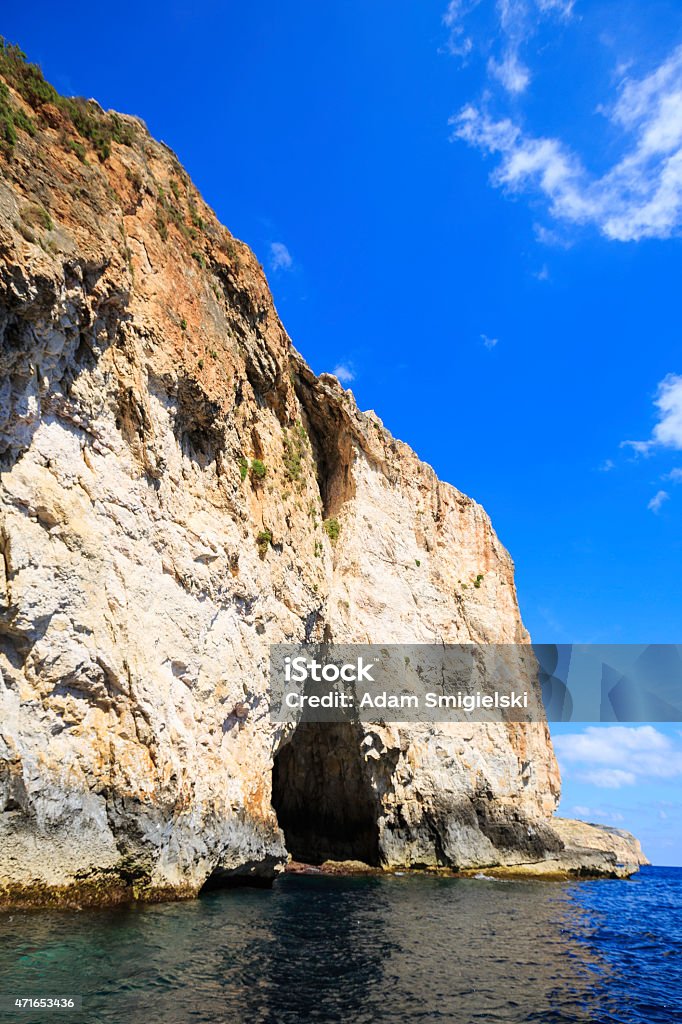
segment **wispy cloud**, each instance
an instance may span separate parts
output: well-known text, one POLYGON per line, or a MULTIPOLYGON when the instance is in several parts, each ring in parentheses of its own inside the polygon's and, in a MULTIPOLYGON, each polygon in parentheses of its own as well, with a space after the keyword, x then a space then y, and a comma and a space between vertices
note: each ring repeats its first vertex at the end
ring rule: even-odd
POLYGON ((651 453, 652 444, 648 441, 639 441, 627 440, 620 443, 620 448, 630 448, 634 451, 636 455, 641 455, 647 458, 651 453))
POLYGON ((553 742, 563 769, 566 773, 573 767, 577 769, 579 780, 604 788, 612 789, 658 779, 672 779, 682 775, 682 750, 671 738, 650 725, 634 726, 617 725, 613 726, 587 726, 583 732, 556 736, 553 742))
POLYGON ((557 13, 563 17, 569 17, 573 10, 575 4, 575 0, 536 0, 538 7, 544 12, 548 12, 557 13))
POLYGON ((355 372, 351 363, 340 363, 332 371, 333 375, 337 377, 340 382, 344 384, 349 384, 355 380, 355 372))
POLYGON ((465 19, 478 5, 481 0, 450 0, 442 21, 449 30, 448 47, 449 52, 455 56, 466 57, 473 49, 473 39, 465 30, 465 19))
MULTIPOLYGON (((658 383, 654 404, 657 410, 657 421, 653 429, 651 439, 644 441, 623 441, 621 447, 631 447, 637 454, 648 455, 654 447, 664 447, 682 451, 682 376, 671 373, 658 383)), ((674 469, 668 479, 680 479, 674 469)))
POLYGON ((280 242, 272 242, 270 245, 270 264, 273 270, 290 270, 293 265, 293 259, 286 245, 280 242))
POLYGON ((512 93, 522 93, 530 83, 530 70, 520 61, 518 53, 513 50, 509 50, 504 55, 502 60, 498 61, 494 58, 490 58, 488 62, 488 73, 502 84, 506 90, 512 93))
POLYGON ((674 483, 682 483, 682 468, 673 468, 672 470, 664 475, 662 479, 670 481, 674 483))
MULTIPOLYGON (((501 44, 499 54, 488 58, 487 70, 490 76, 501 84, 505 90, 513 94, 523 93, 530 83, 532 73, 520 56, 524 45, 536 31, 541 20, 549 16, 567 18, 571 13, 574 0, 497 0, 495 7, 501 44)), ((476 49, 474 37, 467 30, 468 17, 479 4, 481 0, 451 0, 443 17, 444 23, 449 30, 448 49, 455 56, 466 58, 476 49)))
POLYGON ((580 777, 582 781, 589 782, 601 788, 617 789, 627 785, 633 785, 637 782, 636 775, 632 772, 621 769, 616 769, 606 768, 604 769, 597 769, 585 774, 580 777))
POLYGON ((618 811, 603 807, 593 807, 582 805, 576 805, 572 807, 572 812, 580 818, 594 821, 618 824, 624 822, 624 817, 622 813, 618 811))
POLYGON ((490 350, 497 346, 499 339, 489 337, 485 334, 481 334, 480 337, 483 344, 486 349, 490 350))
MULTIPOLYGON (((601 177, 589 173, 580 157, 558 138, 534 136, 510 118, 494 119, 483 106, 467 105, 452 119, 453 137, 500 159, 491 176, 492 184, 513 193, 536 192, 546 197, 552 217, 572 224, 593 225, 607 238, 622 241, 669 237, 682 229, 682 45, 644 79, 624 79, 615 103, 603 105, 600 110, 623 135, 623 156, 601 177)), ((502 64, 490 68, 500 78, 502 64)), ((510 84, 521 84, 510 74, 510 84)), ((557 5, 563 10, 570 13, 568 5, 557 5)))
POLYGON ((536 222, 533 227, 536 240, 541 244, 550 247, 566 249, 570 249, 574 243, 572 239, 566 236, 565 232, 561 232, 536 222))
POLYGON ((657 515, 659 513, 664 503, 669 499, 670 495, 666 491, 661 489, 651 498, 646 507, 657 515))
POLYGON ((669 373, 659 384, 655 403, 659 413, 659 420, 653 430, 652 440, 654 444, 672 448, 682 451, 682 376, 669 373))

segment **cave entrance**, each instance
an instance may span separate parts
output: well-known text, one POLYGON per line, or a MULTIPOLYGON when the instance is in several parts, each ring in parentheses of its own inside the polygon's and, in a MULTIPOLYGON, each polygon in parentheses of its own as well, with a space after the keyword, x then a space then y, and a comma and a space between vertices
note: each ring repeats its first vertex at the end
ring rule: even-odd
POLYGON ((301 723, 275 757, 273 768, 272 802, 285 837, 287 849, 295 860, 311 864, 319 864, 326 860, 358 860, 374 866, 379 864, 377 804, 368 776, 361 749, 361 736, 357 726, 347 723, 301 723))

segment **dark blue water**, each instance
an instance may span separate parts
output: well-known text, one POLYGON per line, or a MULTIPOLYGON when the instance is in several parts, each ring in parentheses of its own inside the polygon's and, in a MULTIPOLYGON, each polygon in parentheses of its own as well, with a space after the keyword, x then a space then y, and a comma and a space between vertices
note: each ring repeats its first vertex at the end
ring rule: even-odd
POLYGON ((587 881, 578 883, 466 880, 401 876, 346 878, 285 876, 269 891, 244 889, 207 894, 195 902, 120 910, 0 915, 0 996, 82 994, 82 1013, 5 1014, 7 1020, 68 1020, 122 1024, 222 1024, 291 1024, 308 1021, 353 1024, 395 1024, 399 1022, 496 1022, 669 1024, 682 1020, 682 869, 646 868, 633 881, 587 881))

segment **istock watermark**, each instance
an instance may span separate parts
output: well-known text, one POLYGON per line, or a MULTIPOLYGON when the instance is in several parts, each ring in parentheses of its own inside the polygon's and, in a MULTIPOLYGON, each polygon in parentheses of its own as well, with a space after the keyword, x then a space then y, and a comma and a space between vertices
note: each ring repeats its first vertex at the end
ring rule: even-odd
POLYGON ((682 645, 622 645, 434 644, 394 645, 303 644, 271 646, 270 658, 270 700, 272 721, 284 723, 356 721, 366 723, 397 722, 530 722, 547 720, 593 722, 682 721, 682 645))
POLYGON ((347 682, 375 682, 372 673, 373 665, 365 665, 361 656, 353 663, 318 662, 315 657, 310 658, 300 655, 293 657, 286 655, 284 659, 284 675, 287 683, 313 681, 336 682, 340 680, 347 682))

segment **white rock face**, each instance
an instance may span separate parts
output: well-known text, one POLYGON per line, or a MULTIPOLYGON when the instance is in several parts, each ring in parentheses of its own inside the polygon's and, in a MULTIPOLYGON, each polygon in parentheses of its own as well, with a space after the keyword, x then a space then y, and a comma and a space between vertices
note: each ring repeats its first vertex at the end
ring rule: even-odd
MULTIPOLYGON (((0 181, 0 458, 0 902, 100 901, 196 893, 209 878, 270 877, 288 855, 272 802, 272 761, 285 743, 304 761, 311 751, 270 721, 266 687, 270 643, 324 638, 348 642, 525 642, 509 558, 480 506, 443 482, 330 377, 315 378, 289 344, 254 256, 215 221, 173 156, 138 127, 135 146, 114 145, 107 163, 84 163, 61 147, 59 128, 43 125, 35 139, 24 137, 0 181), (37 204, 48 208, 52 226, 28 241, 21 220, 37 204), (334 517, 341 526, 333 546, 321 522, 334 517)), ((282 759, 282 778, 291 780, 293 805, 308 800, 326 779, 321 806, 343 787, 332 767, 349 771, 365 789, 373 854, 378 864, 474 866, 543 862, 565 846, 549 822, 559 796, 559 775, 546 728, 540 726, 391 726, 338 737, 335 750, 317 737, 314 756, 327 758, 320 771, 282 759)))

